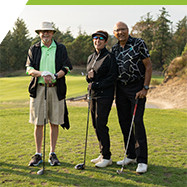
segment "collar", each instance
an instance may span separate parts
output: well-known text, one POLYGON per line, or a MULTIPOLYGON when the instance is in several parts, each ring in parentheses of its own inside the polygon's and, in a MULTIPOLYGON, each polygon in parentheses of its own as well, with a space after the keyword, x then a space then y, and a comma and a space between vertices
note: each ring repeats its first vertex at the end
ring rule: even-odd
POLYGON ((129 35, 129 37, 127 41, 127 44, 131 43, 133 39, 133 37, 129 35))
POLYGON ((104 48, 100 50, 99 54, 98 54, 96 50, 95 51, 95 55, 101 55, 105 53, 107 50, 105 46, 104 48))
MULTIPOLYGON (((125 45, 128 44, 130 44, 132 42, 133 38, 130 34, 128 38, 128 39, 125 45)), ((118 46, 120 46, 120 42, 118 41, 117 45, 118 43, 118 46)))
MULTIPOLYGON (((56 47, 56 44, 54 40, 52 40, 52 42, 50 46, 49 47, 49 48, 56 47)), ((41 48, 44 47, 46 47, 41 40, 41 48)))

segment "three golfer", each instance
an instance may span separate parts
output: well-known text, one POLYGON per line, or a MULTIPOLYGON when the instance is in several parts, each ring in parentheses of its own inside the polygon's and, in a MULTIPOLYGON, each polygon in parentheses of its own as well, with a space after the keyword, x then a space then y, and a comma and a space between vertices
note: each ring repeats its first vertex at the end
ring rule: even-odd
MULTIPOLYGON (((148 162, 147 143, 146 134, 143 119, 147 92, 148 92, 152 71, 152 67, 148 50, 145 43, 142 39, 134 38, 130 36, 128 26, 122 22, 117 22, 114 27, 114 36, 118 39, 118 43, 112 47, 112 54, 106 48, 108 37, 107 31, 100 30, 92 34, 93 44, 95 49, 94 53, 89 56, 87 62, 87 75, 88 87, 91 92, 91 110, 92 122, 99 142, 100 154, 98 158, 90 160, 97 167, 105 167, 112 164, 110 145, 109 129, 107 126, 108 118, 114 98, 114 92, 116 87, 116 103, 119 122, 124 138, 124 142, 126 147, 128 137, 136 99, 139 98, 136 114, 134 121, 135 125, 135 130, 131 134, 126 157, 122 161, 118 161, 116 165, 127 165, 133 163, 139 163, 136 172, 141 173, 145 173, 148 167, 147 162, 148 162)), ((49 88, 47 93, 49 98, 47 108, 47 113, 50 124, 51 134, 51 147, 49 161, 51 165, 59 165, 60 163, 55 153, 55 148, 58 135, 58 125, 64 123, 65 105, 64 100, 66 93, 65 75, 72 69, 65 46, 56 42, 52 38, 55 31, 50 22, 43 22, 41 28, 35 31, 39 34, 41 41, 33 46, 29 49, 27 61, 26 65, 28 74, 32 76, 29 88, 31 98, 30 103, 30 122, 35 124, 35 133, 36 153, 28 165, 35 166, 42 162, 41 152, 43 129, 43 120, 44 84, 47 83, 49 88)), ((69 127, 69 124, 65 124, 67 128, 69 127)))

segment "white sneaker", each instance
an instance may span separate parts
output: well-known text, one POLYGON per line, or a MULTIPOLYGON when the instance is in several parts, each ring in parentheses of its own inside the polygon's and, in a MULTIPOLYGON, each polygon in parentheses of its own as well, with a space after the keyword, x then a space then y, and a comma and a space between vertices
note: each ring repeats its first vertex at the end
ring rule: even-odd
POLYGON ((103 157, 101 153, 98 158, 94 159, 91 160, 91 162, 95 164, 101 161, 103 157))
POLYGON ((97 167, 101 167, 102 168, 107 166, 112 165, 112 160, 110 159, 111 160, 106 159, 102 159, 102 160, 94 165, 97 167))
POLYGON ((122 161, 117 161, 116 164, 119 165, 125 165, 132 164, 136 163, 136 159, 124 158, 126 159, 120 160, 122 161))
POLYGON ((144 163, 139 163, 137 168, 136 171, 138 173, 143 173, 147 172, 148 165, 144 163))

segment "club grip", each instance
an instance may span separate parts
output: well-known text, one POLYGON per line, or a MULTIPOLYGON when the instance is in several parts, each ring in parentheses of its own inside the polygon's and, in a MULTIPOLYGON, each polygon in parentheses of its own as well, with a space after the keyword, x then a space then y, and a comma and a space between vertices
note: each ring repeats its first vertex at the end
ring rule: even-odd
POLYGON ((136 99, 135 103, 134 112, 133 110, 133 115, 134 117, 136 112, 138 101, 138 99, 136 99))

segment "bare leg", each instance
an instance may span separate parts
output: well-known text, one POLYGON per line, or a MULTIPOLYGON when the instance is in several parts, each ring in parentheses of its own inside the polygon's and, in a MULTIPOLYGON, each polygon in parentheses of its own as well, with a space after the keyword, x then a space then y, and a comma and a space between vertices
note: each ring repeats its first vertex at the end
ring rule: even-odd
POLYGON ((50 124, 50 152, 55 152, 55 149, 58 136, 58 131, 59 127, 58 129, 59 126, 58 125, 50 124))
POLYGON ((41 153, 42 144, 43 134, 43 125, 35 125, 34 135, 35 139, 36 151, 37 153, 41 153))

